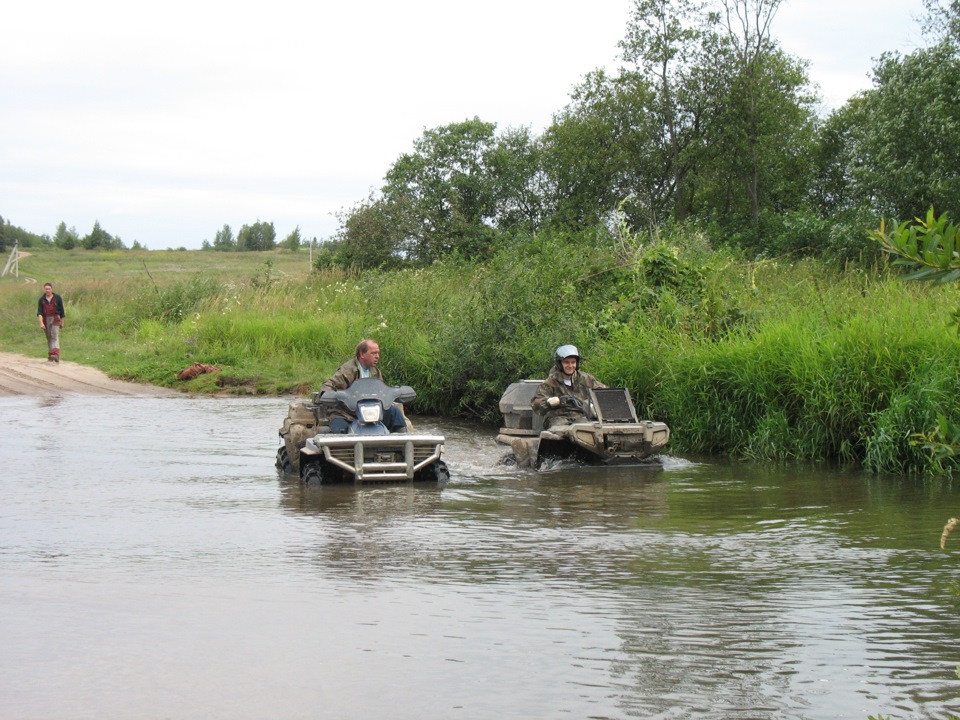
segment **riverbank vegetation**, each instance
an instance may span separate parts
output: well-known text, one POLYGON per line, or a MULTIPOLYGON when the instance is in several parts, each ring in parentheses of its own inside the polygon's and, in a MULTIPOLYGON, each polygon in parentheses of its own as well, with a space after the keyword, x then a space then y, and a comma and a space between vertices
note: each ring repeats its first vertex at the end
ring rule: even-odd
MULTIPOLYGON (((546 374, 556 345, 577 343, 587 369, 608 384, 629 387, 642 414, 671 425, 673 451, 779 461, 829 461, 903 474, 949 474, 960 455, 960 373, 954 285, 907 283, 887 264, 884 222, 907 233, 914 217, 941 217, 960 208, 960 104, 960 10, 956 4, 927 0, 930 45, 906 55, 883 53, 875 63, 874 86, 823 118, 804 62, 783 52, 771 31, 779 0, 637 0, 622 46, 623 68, 586 75, 543 134, 473 119, 429 129, 387 169, 381 188, 342 213, 336 237, 304 247, 298 228, 278 245, 272 222, 243 226, 237 238, 225 224, 202 252, 131 250, 98 226, 84 239, 61 223, 54 238, 33 237, 0 221, 0 246, 12 238, 33 252, 19 263, 22 275, 55 282, 69 304, 63 355, 128 379, 176 386, 176 372, 197 360, 223 368, 188 383, 193 392, 302 393, 318 386, 365 336, 380 341, 387 378, 418 389, 417 412, 498 420, 497 400, 508 382, 546 374)), ((44 350, 34 320, 38 287, 3 281, 0 335, 4 348, 32 354, 44 350)))
MULTIPOLYGON (((946 417, 960 424, 956 398, 960 392, 960 339, 951 323, 957 299, 953 286, 904 282, 882 266, 836 268, 814 257, 795 261, 747 258, 739 250, 712 248, 699 233, 679 230, 651 235, 540 235, 515 238, 482 262, 452 257, 421 268, 364 272, 332 268, 312 273, 303 254, 283 251, 223 255, 215 265, 205 262, 211 253, 41 251, 21 260, 21 274, 55 281, 66 300, 68 320, 63 336, 64 358, 90 364, 121 378, 211 393, 303 393, 316 388, 352 351, 359 338, 373 335, 383 346, 382 366, 389 380, 417 388, 416 413, 466 416, 498 423, 497 400, 509 381, 545 375, 555 346, 572 341, 581 348, 585 367, 609 384, 629 387, 642 414, 672 426, 672 451, 768 460, 836 461, 877 471, 913 474, 950 472, 952 458, 933 455, 914 439, 946 417), (176 372, 195 361, 219 365, 223 371, 180 384, 176 372)), ((40 285, 5 281, 0 284, 0 339, 4 349, 42 357, 46 348, 34 321, 40 285)))

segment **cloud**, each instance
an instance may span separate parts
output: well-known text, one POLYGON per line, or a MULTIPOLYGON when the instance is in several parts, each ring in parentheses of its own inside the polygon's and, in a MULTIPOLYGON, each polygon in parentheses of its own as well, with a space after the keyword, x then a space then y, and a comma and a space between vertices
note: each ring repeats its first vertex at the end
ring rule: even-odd
MULTIPOLYGON (((334 214, 375 190, 390 166, 425 130, 476 116, 504 127, 530 126, 539 133, 564 106, 574 85, 589 71, 602 66, 614 67, 632 4, 627 0, 489 0, 481 5, 422 0, 308 4, 287 0, 261 5, 179 0, 151 7, 109 0, 39 2, 5 8, 5 37, 0 49, 0 88, 5 106, 0 118, 0 215, 33 232, 52 234, 61 220, 85 234, 97 220, 110 234, 154 248, 197 247, 226 223, 235 229, 258 220, 273 221, 281 237, 300 225, 304 237, 330 237, 338 227, 334 214)), ((834 107, 867 82, 870 56, 903 46, 904 3, 807 0, 783 4, 773 30, 789 52, 811 59, 811 74, 834 107)))

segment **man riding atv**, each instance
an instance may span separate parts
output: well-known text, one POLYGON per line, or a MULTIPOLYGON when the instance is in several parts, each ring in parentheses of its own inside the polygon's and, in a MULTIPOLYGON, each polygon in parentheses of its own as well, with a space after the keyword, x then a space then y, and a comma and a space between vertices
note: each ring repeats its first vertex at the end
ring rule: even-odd
MULTIPOLYGON (((358 378, 373 378, 384 380, 378 367, 380 352, 379 346, 373 339, 364 339, 356 347, 355 356, 341 365, 334 375, 322 384, 320 391, 346 391, 358 378)), ((330 422, 330 433, 346 433, 356 417, 354 413, 342 404, 329 410, 330 422)), ((408 427, 402 411, 396 404, 385 409, 382 421, 391 432, 406 432, 408 427)))
POLYGON ((500 398, 499 407, 505 421, 496 438, 497 442, 511 447, 513 460, 518 466, 539 468, 550 459, 605 463, 641 461, 651 456, 669 441, 669 428, 662 422, 638 419, 628 388, 608 388, 591 375, 580 370, 580 353, 574 345, 562 345, 554 351, 554 365, 545 381, 529 379, 512 382, 500 398))
POLYGON ((531 403, 533 410, 544 416, 543 427, 549 429, 595 418, 590 409, 590 389, 601 389, 606 387, 593 376, 580 370, 580 354, 576 346, 568 344, 558 347, 555 352, 555 363, 547 379, 539 387, 531 403))
POLYGON ((305 484, 327 484, 349 481, 359 483, 419 480, 444 484, 449 478, 449 471, 441 458, 444 451, 444 437, 431 433, 417 433, 405 416, 402 403, 414 401, 416 394, 409 386, 390 387, 384 384, 378 366, 380 347, 372 340, 365 340, 357 345, 355 356, 343 364, 308 401, 298 400, 289 404, 288 415, 279 431, 281 446, 277 452, 276 467, 285 474, 298 474, 305 484))

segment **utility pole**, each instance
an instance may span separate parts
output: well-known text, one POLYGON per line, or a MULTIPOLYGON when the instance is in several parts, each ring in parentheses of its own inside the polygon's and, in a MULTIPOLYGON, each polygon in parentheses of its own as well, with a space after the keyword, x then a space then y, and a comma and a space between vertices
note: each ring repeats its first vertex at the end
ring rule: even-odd
POLYGON ((18 241, 15 239, 12 250, 2 273, 0 273, 0 277, 6 276, 12 265, 13 268, 14 276, 18 278, 19 277, 18 268, 19 255, 18 248, 18 241))

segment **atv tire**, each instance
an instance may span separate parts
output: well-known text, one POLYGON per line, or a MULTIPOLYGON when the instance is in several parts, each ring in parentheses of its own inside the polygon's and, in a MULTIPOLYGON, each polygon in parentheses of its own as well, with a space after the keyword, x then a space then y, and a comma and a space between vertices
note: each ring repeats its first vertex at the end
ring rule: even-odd
POLYGON ((305 485, 313 485, 318 486, 324 484, 324 471, 321 463, 316 461, 308 464, 302 469, 301 477, 302 481, 305 485))
POLYGON ((290 460, 286 446, 283 446, 278 449, 275 465, 279 471, 285 474, 295 474, 295 469, 290 460))
POLYGON ((419 481, 435 483, 442 485, 446 484, 450 479, 450 473, 446 463, 441 460, 437 461, 419 471, 415 479, 419 481))

